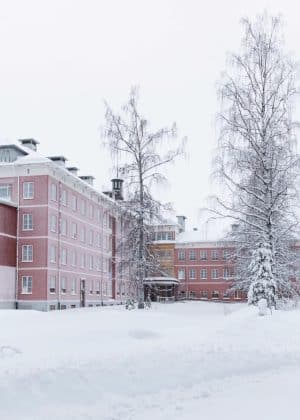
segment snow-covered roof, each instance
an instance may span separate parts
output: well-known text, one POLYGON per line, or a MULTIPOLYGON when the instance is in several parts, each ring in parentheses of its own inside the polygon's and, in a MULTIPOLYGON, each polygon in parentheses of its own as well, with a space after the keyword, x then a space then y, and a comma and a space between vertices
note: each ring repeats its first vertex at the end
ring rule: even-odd
POLYGON ((176 242, 177 243, 202 243, 209 242, 209 243, 218 241, 222 240, 226 240, 224 237, 223 232, 219 234, 215 234, 214 236, 210 235, 210 237, 206 237, 208 236, 203 232, 198 230, 194 230, 192 231, 186 231, 181 233, 177 235, 176 242))

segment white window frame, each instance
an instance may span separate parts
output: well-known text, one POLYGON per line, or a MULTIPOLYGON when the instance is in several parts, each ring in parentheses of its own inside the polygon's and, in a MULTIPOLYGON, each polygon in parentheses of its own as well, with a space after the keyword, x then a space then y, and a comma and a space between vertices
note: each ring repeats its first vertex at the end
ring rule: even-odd
POLYGON ((200 260, 202 261, 206 261, 207 259, 207 250, 200 250, 200 260))
POLYGON ((54 233, 58 232, 57 231, 57 216, 53 214, 51 214, 50 217, 50 231, 54 233))
POLYGON ((51 183, 50 190, 50 197, 52 201, 57 201, 57 185, 55 183, 51 183))
POLYGON ((181 280, 185 280, 185 268, 179 268, 178 271, 178 279, 181 280))
POLYGON ((34 199, 34 182, 32 181, 24 181, 23 184, 23 199, 34 199))
POLYGON ((71 295, 76 295, 77 291, 77 283, 76 278, 72 278, 71 283, 71 295))
POLYGON ((216 261, 219 260, 219 254, 218 250, 212 250, 211 253, 211 257, 212 261, 216 261))
POLYGON ((77 197, 76 195, 72 195, 72 209, 75 213, 77 210, 77 197))
POLYGON ((212 271, 211 278, 214 279, 218 279, 219 277, 219 270, 217 268, 213 268, 212 271))
POLYGON ((196 278, 196 269, 194 268, 190 268, 189 271, 189 279, 195 280, 196 278))
POLYGON ((50 275, 49 280, 49 293, 51 294, 55 294, 56 292, 56 276, 52 275, 50 275))
POLYGON ((178 260, 180 261, 184 261, 185 259, 185 250, 183 249, 179 249, 178 252, 178 260))
POLYGON ((67 265, 67 250, 66 248, 62 248, 61 250, 60 257, 60 261, 62 265, 67 265))
POLYGON ((51 244, 50 247, 49 253, 49 257, 50 263, 56 263, 57 259, 57 247, 55 245, 51 244))
POLYGON ((22 230, 25 231, 32 231, 33 229, 33 215, 30 213, 24 213, 22 219, 22 230))
POLYGON ((32 276, 22 276, 22 294, 32 294, 32 276))
POLYGON ((33 262, 33 245, 29 244, 26 244, 22 245, 22 262, 33 262))
POLYGON ((196 251, 195 249, 191 249, 190 251, 189 249, 189 260, 191 261, 195 261, 196 259, 196 251))
POLYGON ((200 271, 200 279, 202 280, 206 280, 207 278, 207 269, 205 268, 201 268, 200 271))
POLYGON ((11 201, 12 189, 12 185, 10 184, 0 184, 0 199, 5 200, 11 201), (6 192, 5 196, 4 194, 2 195, 1 191, 6 191, 6 192))
POLYGON ((60 286, 61 284, 61 292, 62 294, 66 294, 67 292, 67 281, 66 277, 61 277, 60 286))

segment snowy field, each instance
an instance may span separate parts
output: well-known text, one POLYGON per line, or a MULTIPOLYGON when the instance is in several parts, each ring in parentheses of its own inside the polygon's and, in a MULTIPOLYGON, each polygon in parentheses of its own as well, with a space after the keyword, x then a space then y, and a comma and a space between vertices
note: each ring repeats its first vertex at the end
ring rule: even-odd
POLYGON ((272 316, 258 317, 256 310, 245 305, 197 302, 157 304, 149 311, 127 311, 122 307, 90 308, 47 313, 28 311, 0 311, 1 332, 0 347, 0 419, 6 420, 77 419, 110 420, 224 420, 279 420, 300 418, 299 394, 300 384, 300 310, 276 312, 272 316))

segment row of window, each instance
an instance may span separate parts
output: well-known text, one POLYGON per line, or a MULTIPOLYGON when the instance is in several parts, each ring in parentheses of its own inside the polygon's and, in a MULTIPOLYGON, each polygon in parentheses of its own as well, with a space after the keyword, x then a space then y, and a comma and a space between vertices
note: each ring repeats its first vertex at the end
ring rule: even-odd
MULTIPOLYGON (((80 279, 72 278, 60 277, 60 290, 61 294, 69 293, 73 295, 77 295, 79 291, 80 279)), ((33 280, 32 276, 21 276, 22 284, 21 286, 22 290, 22 294, 32 294, 33 284, 33 280)), ((99 280, 90 280, 85 282, 87 288, 87 292, 91 295, 95 294, 100 296, 101 284, 99 280)), ((52 295, 57 292, 57 285, 58 281, 56 276, 49 276, 49 291, 52 295)), ((110 291, 108 285, 104 282, 102 285, 102 295, 107 296, 110 291)))
MULTIPOLYGON (((211 279, 225 278, 229 278, 233 276, 234 275, 234 271, 233 267, 224 267, 223 269, 213 268, 210 270, 211 274, 211 279)), ((187 275, 189 279, 193 280, 197 278, 197 272, 199 271, 194 268, 184 269, 186 268, 179 268, 178 271, 178 279, 181 280, 185 280, 187 275)), ((206 268, 200 268, 199 273, 200 279, 207 279, 208 277, 208 269, 206 268)))
POLYGON ((214 290, 210 292, 206 290, 202 290, 198 293, 195 292, 197 291, 188 291, 190 292, 185 291, 181 291, 179 294, 179 298, 184 299, 184 298, 197 299, 225 299, 223 300, 230 299, 231 296, 232 297, 237 300, 242 298, 240 292, 236 290, 232 296, 227 292, 225 291, 214 290))
MULTIPOLYGON (((100 233, 98 232, 95 233, 92 229, 87 230, 85 226, 81 226, 79 230, 77 222, 72 222, 68 223, 66 219, 62 218, 60 221, 59 231, 63 236, 67 237, 70 230, 70 237, 75 240, 79 238, 82 243, 87 243, 92 246, 94 245, 98 247, 102 247, 102 242, 100 233)), ((50 231, 54 233, 58 232, 58 221, 57 216, 52 214, 50 217, 50 231)), ((112 249, 112 240, 111 236, 104 235, 105 242, 104 243, 105 249, 109 251, 112 249)))
MULTIPOLYGON (((178 260, 183 261, 187 259, 193 261, 198 259, 198 253, 196 249, 192 249, 188 251, 184 249, 179 249, 178 252, 178 260)), ((222 250, 224 251, 214 249, 210 251, 210 256, 211 260, 216 261, 221 259, 226 260, 230 257, 230 253, 231 254, 229 250, 222 250)), ((207 260, 208 258, 208 250, 200 250, 199 253, 199 259, 202 260, 207 260)))
MULTIPOLYGON (((23 182, 22 187, 22 193, 23 199, 33 199, 34 197, 34 182, 23 182)), ((7 200, 11 200, 12 194, 12 185, 10 184, 0 184, 0 199, 7 200)))
MULTIPOLYGON (((76 195, 72 194, 69 197, 68 191, 62 188, 60 195, 60 202, 62 206, 69 207, 75 212, 79 210, 81 215, 84 216, 88 215, 88 216, 92 221, 96 215, 96 220, 99 224, 101 221, 101 212, 99 208, 94 208, 93 204, 87 205, 86 199, 79 199, 76 195)), ((50 189, 50 197, 52 201, 58 201, 58 191, 57 184, 52 183, 50 189)), ((104 228, 109 224, 110 219, 107 213, 104 213, 103 220, 104 228)))
MULTIPOLYGON (((65 248, 60 249, 60 263, 63 265, 67 265, 69 261, 74 268, 78 265, 82 268, 87 268, 93 270, 102 271, 102 267, 105 272, 111 273, 112 264, 111 259, 103 258, 104 268, 102 265, 102 257, 99 256, 89 255, 82 253, 79 256, 76 250, 69 251, 65 248), (76 260, 79 258, 79 261, 76 260)), ((22 262, 33 262, 33 245, 29 245, 25 244, 27 245, 22 245, 22 262)), ((49 252, 49 257, 50 263, 57 263, 57 255, 58 253, 57 246, 53 245, 50 245, 49 252)))
POLYGON ((153 232, 151 235, 151 239, 152 241, 169 240, 174 240, 174 232, 166 232, 160 231, 158 232, 153 232))

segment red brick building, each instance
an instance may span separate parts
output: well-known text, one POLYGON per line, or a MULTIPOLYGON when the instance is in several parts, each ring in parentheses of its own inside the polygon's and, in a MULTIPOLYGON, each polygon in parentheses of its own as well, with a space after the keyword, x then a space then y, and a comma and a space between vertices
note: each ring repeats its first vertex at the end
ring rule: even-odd
POLYGON ((112 300, 117 301, 126 298, 128 283, 125 273, 119 277, 117 247, 117 243, 121 233, 121 214, 116 200, 96 190, 93 186, 93 176, 78 176, 76 167, 66 168, 66 158, 59 156, 48 158, 43 157, 36 151, 38 142, 33 139, 24 139, 18 144, 0 144, 0 297, 3 307, 14 306, 21 308, 45 310, 73 308, 80 306, 97 306, 112 300))

